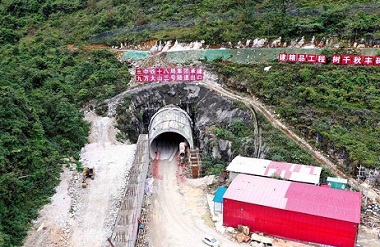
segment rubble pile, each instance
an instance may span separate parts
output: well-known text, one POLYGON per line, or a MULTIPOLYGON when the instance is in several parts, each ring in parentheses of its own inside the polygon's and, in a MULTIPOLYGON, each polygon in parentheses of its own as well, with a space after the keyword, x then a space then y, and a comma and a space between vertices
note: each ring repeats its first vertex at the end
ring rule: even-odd
MULTIPOLYGON (((115 226, 116 221, 119 210, 122 205, 122 203, 125 193, 127 185, 127 183, 129 179, 129 170, 126 170, 124 174, 124 180, 123 178, 124 183, 122 184, 120 188, 118 188, 117 195, 116 197, 111 197, 110 200, 109 204, 110 204, 109 208, 109 213, 105 226, 108 229, 113 229, 115 226)), ((112 231, 110 231, 110 236, 112 233, 112 231)))
POLYGON ((148 189, 145 190, 145 192, 142 206, 140 218, 138 221, 138 230, 136 242, 136 247, 149 247, 149 242, 147 238, 147 237, 149 230, 149 217, 151 216, 150 212, 151 206, 151 202, 152 198, 151 198, 153 191, 153 187, 154 179, 150 176, 147 180, 147 185, 148 189))
POLYGON ((245 242, 249 242, 250 240, 250 231, 248 226, 238 225, 238 233, 234 234, 233 237, 238 242, 240 243, 245 242))
POLYGON ((80 176, 81 174, 77 172, 74 172, 71 180, 69 184, 69 194, 71 198, 71 202, 69 214, 70 214, 70 218, 76 218, 76 213, 77 213, 80 196, 79 193, 79 189, 81 186, 81 178, 80 176))
POLYGON ((141 213, 140 219, 139 219, 138 223, 139 223, 138 227, 138 231, 136 243, 135 247, 148 247, 149 245, 149 241, 146 239, 147 231, 149 231, 148 217, 149 213, 149 209, 148 205, 146 205, 147 200, 145 200, 144 203, 141 213))
POLYGON ((72 230, 71 219, 75 219, 77 213, 80 195, 79 194, 79 189, 81 185, 81 173, 80 173, 76 171, 78 165, 74 163, 70 163, 69 165, 69 169, 71 173, 71 178, 69 182, 68 193, 71 199, 70 202, 70 207, 68 212, 64 214, 60 215, 58 224, 62 232, 60 239, 62 246, 69 246, 69 241, 72 230))
MULTIPOLYGON (((251 246, 257 247, 272 246, 273 246, 274 242, 274 239, 270 237, 266 236, 265 237, 263 233, 252 233, 250 232, 250 228, 247 226, 242 225, 238 225, 238 228, 236 229, 232 227, 227 227, 226 232, 232 235, 232 239, 238 242, 239 243, 247 243, 251 246)), ((284 245, 287 246, 291 246, 289 245, 284 245)))
POLYGON ((375 202, 376 201, 368 200, 366 205, 364 205, 364 209, 362 215, 362 220, 361 220, 364 225, 371 228, 380 228, 380 204, 379 204, 375 202))

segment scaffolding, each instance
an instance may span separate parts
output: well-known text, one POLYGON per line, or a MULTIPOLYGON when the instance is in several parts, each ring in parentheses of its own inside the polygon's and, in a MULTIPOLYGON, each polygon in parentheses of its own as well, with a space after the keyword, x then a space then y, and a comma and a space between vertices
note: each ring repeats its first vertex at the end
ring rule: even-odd
POLYGON ((199 150, 198 148, 194 149, 191 149, 190 151, 189 160, 188 162, 191 169, 191 177, 194 178, 198 178, 200 175, 201 163, 201 159, 200 155, 199 150))
POLYGON ((148 148, 148 135, 140 135, 137 144, 137 148, 132 166, 129 173, 129 176, 123 199, 120 207, 118 213, 110 241, 116 247, 131 247, 135 246, 138 232, 139 222, 143 202, 145 185, 149 163, 148 148))

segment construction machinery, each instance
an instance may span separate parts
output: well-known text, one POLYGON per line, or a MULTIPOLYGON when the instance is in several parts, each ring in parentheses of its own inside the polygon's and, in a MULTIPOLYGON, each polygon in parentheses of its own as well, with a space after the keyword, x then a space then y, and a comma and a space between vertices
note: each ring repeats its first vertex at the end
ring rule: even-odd
POLYGON ((83 177, 82 184, 82 188, 86 188, 88 184, 87 184, 86 180, 88 179, 86 178, 92 178, 90 179, 94 180, 95 173, 95 169, 92 167, 93 168, 87 167, 85 167, 83 171, 83 177))

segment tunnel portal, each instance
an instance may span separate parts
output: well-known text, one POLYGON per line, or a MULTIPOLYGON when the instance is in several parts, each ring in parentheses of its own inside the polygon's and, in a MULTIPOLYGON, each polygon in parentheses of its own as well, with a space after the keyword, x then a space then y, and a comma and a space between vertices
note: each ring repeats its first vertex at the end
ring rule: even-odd
POLYGON ((175 145, 178 147, 179 142, 186 142, 189 148, 193 148, 192 123, 191 119, 187 113, 179 107, 173 105, 169 105, 162 108, 155 113, 151 119, 148 130, 149 130, 149 146, 151 157, 154 158, 154 154, 160 144, 164 142, 168 144, 175 145))

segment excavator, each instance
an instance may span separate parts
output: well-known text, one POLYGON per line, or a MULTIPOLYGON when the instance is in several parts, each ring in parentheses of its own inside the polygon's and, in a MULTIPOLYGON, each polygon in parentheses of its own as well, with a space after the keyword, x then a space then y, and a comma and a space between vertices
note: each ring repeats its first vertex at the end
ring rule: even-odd
POLYGON ((88 178, 92 178, 90 179, 94 180, 95 173, 95 169, 92 167, 93 168, 87 167, 85 167, 83 171, 83 177, 82 184, 82 188, 86 188, 88 184, 87 185, 86 179, 88 178))

